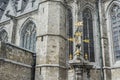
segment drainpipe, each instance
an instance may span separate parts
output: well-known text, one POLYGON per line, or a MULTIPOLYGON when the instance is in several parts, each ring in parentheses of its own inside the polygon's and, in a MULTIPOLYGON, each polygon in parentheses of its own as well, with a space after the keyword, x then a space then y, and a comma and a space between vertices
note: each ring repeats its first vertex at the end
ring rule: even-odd
POLYGON ((98 17, 97 22, 98 20, 98 25, 99 33, 99 37, 100 51, 100 65, 101 63, 100 70, 100 74, 101 80, 104 80, 104 68, 102 67, 104 67, 103 63, 103 59, 102 46, 101 33, 101 24, 102 26, 101 21, 100 12, 101 6, 101 2, 102 4, 101 0, 96 0, 96 9, 98 17))
POLYGON ((36 63, 36 53, 33 53, 33 61, 32 68, 31 77, 32 75, 31 80, 35 80, 35 75, 36 63))

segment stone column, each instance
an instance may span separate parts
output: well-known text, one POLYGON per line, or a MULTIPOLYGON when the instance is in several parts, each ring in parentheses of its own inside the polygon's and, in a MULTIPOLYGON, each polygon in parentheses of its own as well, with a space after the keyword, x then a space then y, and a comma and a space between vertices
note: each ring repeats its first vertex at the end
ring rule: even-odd
POLYGON ((106 67, 110 67, 111 65, 111 61, 110 63, 111 60, 109 50, 108 35, 107 27, 105 26, 107 26, 106 21, 106 16, 105 5, 103 1, 101 0, 99 0, 98 7, 99 5, 99 15, 100 19, 99 17, 100 21, 100 26, 99 24, 100 28, 99 27, 100 31, 100 35, 101 34, 100 38, 101 44, 101 52, 102 50, 101 54, 103 55, 100 56, 101 60, 101 78, 103 78, 105 80, 111 80, 111 70, 109 69, 104 68, 106 67))
POLYGON ((66 9, 62 3, 62 2, 53 0, 55 1, 49 1, 41 3, 39 7, 40 11, 40 23, 39 27, 40 27, 37 34, 37 53, 36 58, 37 56, 36 65, 36 79, 34 80, 67 80, 66 62, 66 28, 65 24, 66 24, 65 20, 66 16, 66 9))

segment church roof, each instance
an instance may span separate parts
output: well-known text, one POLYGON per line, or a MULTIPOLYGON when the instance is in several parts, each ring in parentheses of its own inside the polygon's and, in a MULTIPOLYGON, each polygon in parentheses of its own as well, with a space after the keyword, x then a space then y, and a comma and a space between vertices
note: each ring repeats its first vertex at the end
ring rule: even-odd
POLYGON ((0 20, 8 4, 9 0, 0 0, 0 20))

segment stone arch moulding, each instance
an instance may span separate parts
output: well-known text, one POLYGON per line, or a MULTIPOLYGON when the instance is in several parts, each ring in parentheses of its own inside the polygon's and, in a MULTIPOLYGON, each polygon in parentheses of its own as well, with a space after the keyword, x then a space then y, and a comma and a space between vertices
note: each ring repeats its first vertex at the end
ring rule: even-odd
POLYGON ((34 21, 30 19, 32 18, 28 18, 23 24, 20 30, 20 46, 24 48, 35 52, 35 48, 36 44, 35 45, 36 39, 36 24, 33 22, 34 21))
POLYGON ((120 1, 118 0, 112 0, 108 5, 105 12, 108 13, 111 7, 115 4, 116 4, 120 5, 120 1))
MULTIPOLYGON (((118 66, 117 63, 120 63, 120 60, 116 60, 116 57, 114 51, 113 47, 114 49, 113 44, 114 44, 113 40, 114 38, 112 37, 114 37, 113 33, 113 29, 112 29, 114 25, 112 24, 112 20, 113 21, 111 16, 112 12, 111 11, 112 9, 115 5, 120 7, 120 1, 116 0, 112 1, 111 1, 108 6, 106 10, 106 18, 107 26, 107 30, 108 34, 106 35, 108 35, 109 49, 110 59, 111 57, 110 61, 111 63, 111 67, 113 65, 114 66, 118 66)), ((119 10, 119 12, 120 12, 120 11, 119 10)), ((120 24, 119 23, 119 25, 120 25, 120 24)))
POLYGON ((30 17, 28 18, 23 22, 19 31, 20 36, 21 34, 21 32, 26 24, 30 22, 33 22, 35 24, 36 28, 37 31, 37 22, 32 18, 30 17))
POLYGON ((80 7, 79 12, 83 12, 85 10, 83 9, 89 8, 91 10, 92 14, 93 17, 96 13, 96 11, 93 4, 89 3, 84 4, 86 5, 81 6, 81 9, 80 7), (93 12, 94 12, 94 13, 93 14, 93 12))

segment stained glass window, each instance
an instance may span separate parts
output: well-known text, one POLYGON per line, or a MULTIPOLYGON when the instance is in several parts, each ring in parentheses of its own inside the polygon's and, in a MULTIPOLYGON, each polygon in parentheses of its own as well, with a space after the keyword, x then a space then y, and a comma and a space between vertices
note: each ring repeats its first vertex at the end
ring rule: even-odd
POLYGON ((110 13, 111 19, 111 23, 112 35, 113 47, 113 51, 115 55, 115 59, 118 60, 120 60, 120 6, 116 5, 113 5, 111 8, 110 13))
POLYGON ((93 30, 93 20, 91 19, 93 19, 91 11, 89 8, 88 8, 84 9, 84 10, 82 14, 83 14, 83 40, 88 39, 91 41, 89 43, 85 43, 85 41, 83 44, 84 54, 87 54, 88 56, 89 61, 94 62, 95 61, 94 54, 94 43, 93 30))

